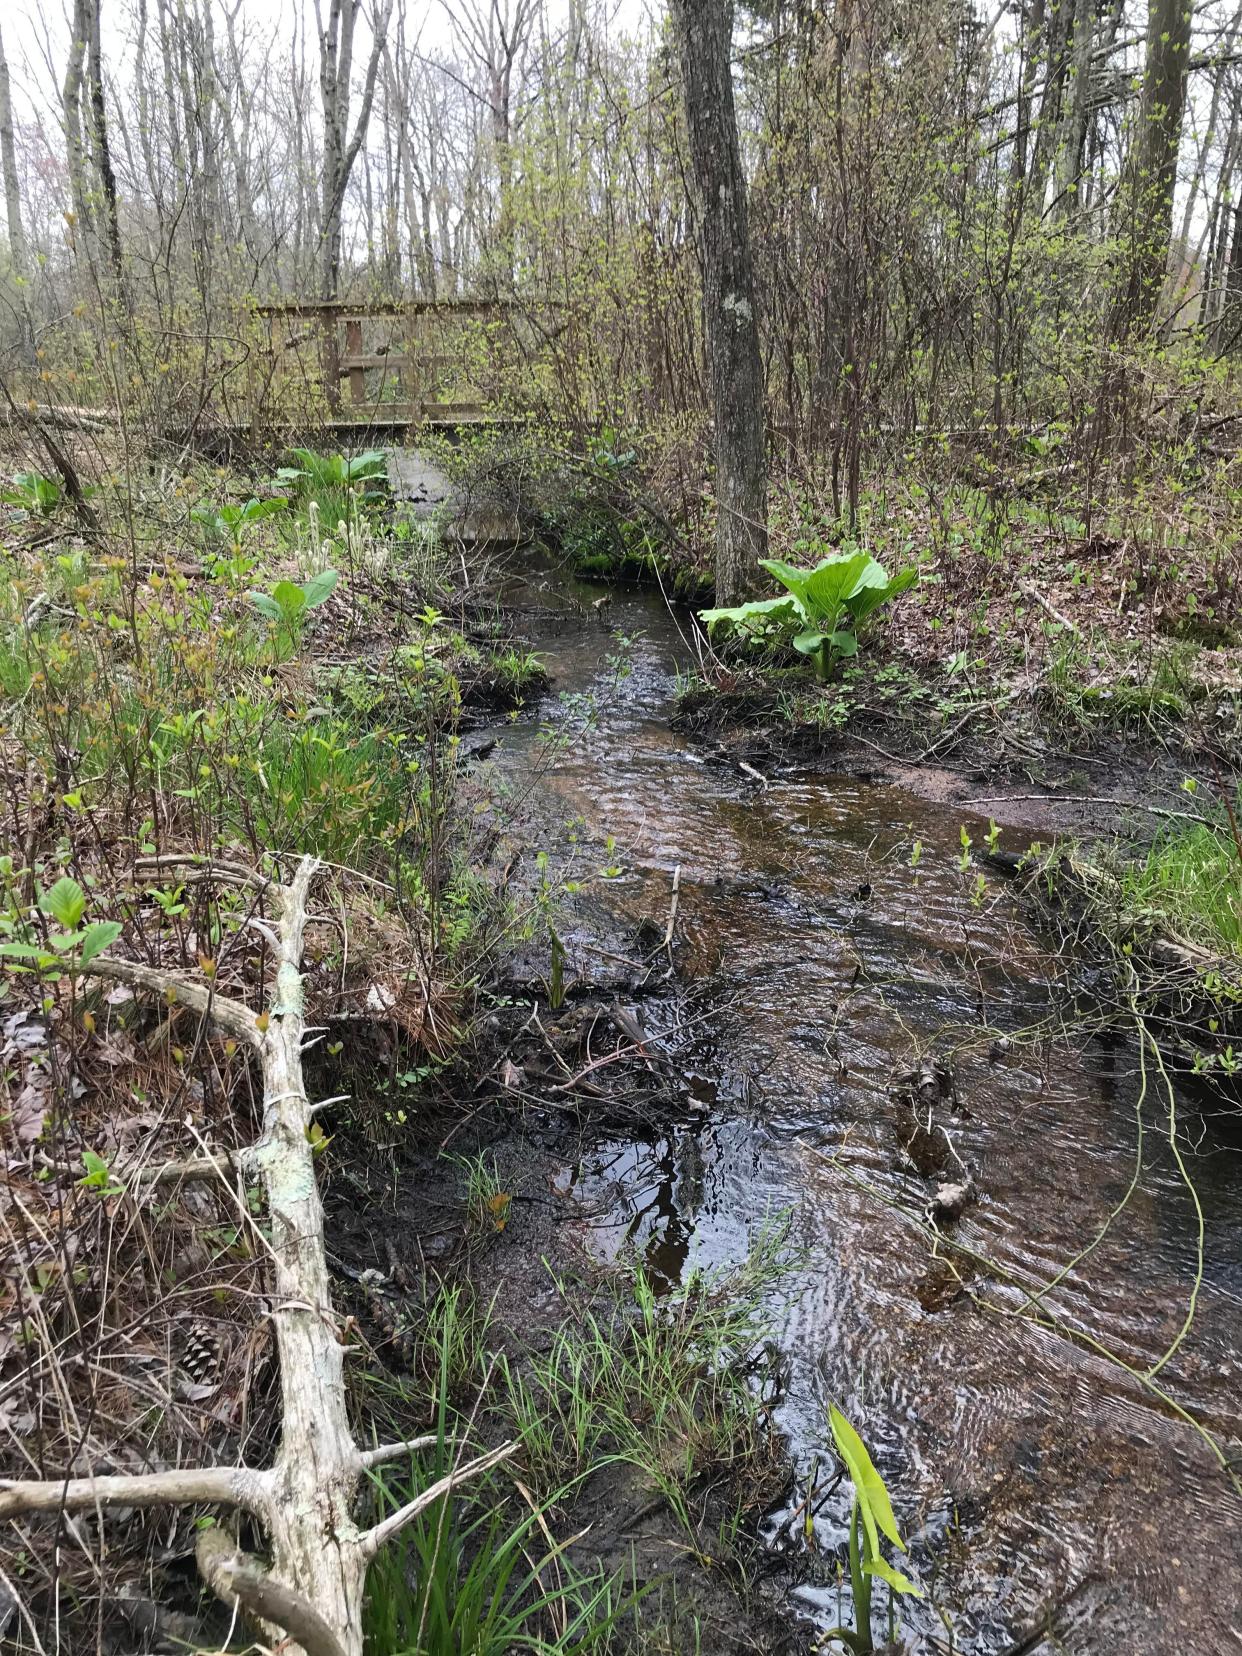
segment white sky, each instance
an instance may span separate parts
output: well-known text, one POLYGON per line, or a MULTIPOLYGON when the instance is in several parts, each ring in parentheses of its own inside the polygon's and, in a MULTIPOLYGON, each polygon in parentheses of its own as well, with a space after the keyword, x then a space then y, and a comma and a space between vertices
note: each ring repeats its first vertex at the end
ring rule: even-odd
MULTIPOLYGON (((70 12, 62 0, 8 0, 0 5, 0 26, 10 70, 16 118, 20 122, 46 116, 57 108, 59 86, 70 36, 70 12)), ((315 34, 314 0, 241 0, 237 21, 255 35, 273 34, 285 41, 291 37, 295 15, 303 14, 312 42, 315 34)), ((444 0, 408 0, 407 40, 419 39, 421 50, 430 55, 452 51, 454 30, 444 0)), ((122 85, 127 78, 127 35, 132 13, 130 0, 103 0, 103 44, 106 76, 122 85)), ((664 11, 663 0, 610 0, 605 12, 611 33, 642 35, 664 11)), ((568 0, 545 0, 545 9, 553 30, 566 19, 568 0)), ((366 49, 361 43, 354 51, 357 74, 365 69, 366 49)), ((360 26, 359 43, 370 32, 360 26)))

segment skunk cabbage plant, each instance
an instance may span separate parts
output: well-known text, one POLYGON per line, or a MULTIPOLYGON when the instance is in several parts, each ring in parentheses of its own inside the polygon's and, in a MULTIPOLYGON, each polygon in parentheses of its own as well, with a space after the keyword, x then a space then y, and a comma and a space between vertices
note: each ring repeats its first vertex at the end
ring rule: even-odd
POLYGON ((840 659, 857 654, 859 633, 886 602, 917 583, 917 571, 911 565, 890 579, 882 565, 865 550, 829 554, 810 569, 801 569, 775 558, 759 562, 786 590, 785 595, 728 608, 706 609, 699 614, 711 637, 722 631, 752 641, 770 641, 791 634, 794 648, 814 661, 819 678, 827 679, 840 659))

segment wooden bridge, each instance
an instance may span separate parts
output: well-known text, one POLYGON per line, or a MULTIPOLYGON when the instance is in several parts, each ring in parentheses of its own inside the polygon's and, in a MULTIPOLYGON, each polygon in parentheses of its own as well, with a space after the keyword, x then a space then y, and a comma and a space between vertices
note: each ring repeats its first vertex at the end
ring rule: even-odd
POLYGON ((336 431, 369 430, 391 432, 417 427, 448 428, 519 421, 530 404, 531 372, 545 356, 527 308, 505 299, 457 298, 443 301, 411 300, 357 302, 346 300, 286 301, 256 307, 262 335, 249 366, 247 427, 251 430, 309 429, 317 425, 336 431))

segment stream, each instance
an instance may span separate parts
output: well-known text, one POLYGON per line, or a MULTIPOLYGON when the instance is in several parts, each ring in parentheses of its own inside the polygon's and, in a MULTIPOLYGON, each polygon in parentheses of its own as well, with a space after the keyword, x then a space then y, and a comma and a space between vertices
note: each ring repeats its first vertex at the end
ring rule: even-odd
MULTIPOLYGON (((916 1649, 976 1653, 1242 1651, 1242 1502, 1200 1435, 1140 1379, 1178 1336, 1196 1278, 1197 1210, 1169 1148, 1169 1100, 1151 1076, 1145 1100, 1134 1038, 1066 1033, 1065 962, 1008 882, 979 861, 962 870, 962 826, 982 851, 989 821, 882 784, 793 770, 758 779, 669 728, 685 642, 659 594, 578 582, 553 562, 519 553, 503 597, 553 681, 535 712, 489 727, 499 740, 479 779, 510 799, 520 837, 584 883, 566 933, 570 971, 589 972, 593 939, 666 924, 677 878, 678 975, 711 991, 669 1045, 706 1104, 688 1125, 605 1137, 564 1172, 565 1186, 595 1213, 590 1244, 604 1259, 632 1249, 661 1284, 739 1262, 763 1220, 788 1212, 799 1260, 770 1307, 789 1381, 778 1414, 802 1487, 766 1524, 772 1547, 791 1547, 791 1519, 814 1467, 833 1468, 826 1405, 837 1400, 864 1436, 888 1485, 924 1600, 902 1600, 897 1627, 916 1649), (902 1157, 894 1131, 893 1077, 933 1051, 950 1065, 956 1095, 940 1113, 980 1195, 949 1234, 1032 1288, 1049 1280, 1100 1231, 1134 1177, 1138 1119, 1143 1123, 1142 1175, 1102 1242, 1043 1301, 1059 1330, 1017 1315, 1023 1295, 945 1248, 905 1215, 923 1211, 931 1188, 902 1157)), ((1203 1213, 1205 1265, 1193 1325, 1155 1383, 1237 1455, 1242 1369, 1242 1196, 1236 1120, 1207 1112, 1189 1091, 1176 1094, 1179 1140, 1203 1213)), ((807 1638, 849 1616, 831 1567, 789 1587, 789 1609, 806 1620, 807 1638)), ((845 1541, 849 1490, 841 1486, 817 1507, 815 1544, 822 1557, 845 1541)), ((1007 828, 1001 844, 1021 851, 1033 836, 1007 828)))

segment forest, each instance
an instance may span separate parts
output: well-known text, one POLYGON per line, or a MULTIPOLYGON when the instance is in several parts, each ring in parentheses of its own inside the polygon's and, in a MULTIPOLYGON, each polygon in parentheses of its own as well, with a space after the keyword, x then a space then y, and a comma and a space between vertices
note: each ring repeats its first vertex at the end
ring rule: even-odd
POLYGON ((1242 2, 1163 0, 11 0, 0 24, 0 1593, 0 1647, 21 1656, 274 1652, 282 1656, 796 1656, 1228 1656, 1242 1613, 1242 2))

